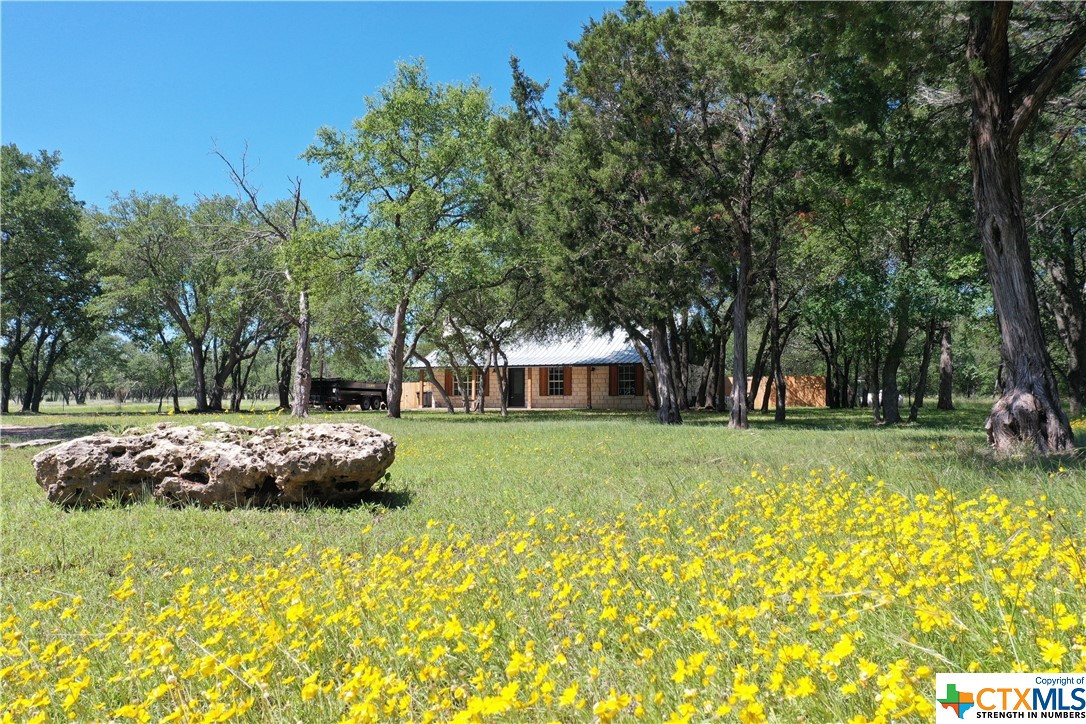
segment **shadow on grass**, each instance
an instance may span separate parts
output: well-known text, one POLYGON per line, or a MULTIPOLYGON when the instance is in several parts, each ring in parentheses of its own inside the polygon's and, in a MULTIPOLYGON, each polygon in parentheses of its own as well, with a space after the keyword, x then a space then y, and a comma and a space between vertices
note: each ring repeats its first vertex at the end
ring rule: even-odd
MULTIPOLYGON (((405 508, 412 502, 414 495, 410 490, 383 490, 371 490, 363 493, 361 504, 372 507, 379 507, 388 510, 395 510, 405 508)), ((359 506, 345 506, 353 508, 359 506)))
POLYGON ((321 510, 351 510, 365 508, 378 508, 393 510, 404 508, 412 502, 414 495, 410 490, 377 488, 359 493, 357 499, 348 501, 323 500, 310 498, 298 503, 270 502, 266 504, 259 504, 250 500, 232 507, 217 505, 204 506, 192 501, 183 501, 155 498, 147 487, 140 493, 120 492, 108 498, 89 503, 74 500, 53 502, 57 507, 71 514, 132 507, 140 504, 176 510, 212 511, 229 513, 235 511, 263 512, 321 510))
MULTIPOLYGON (((930 407, 923 409, 917 422, 891 426, 875 425, 869 408, 830 409, 826 408, 792 408, 788 410, 785 421, 781 423, 775 422, 772 409, 768 414, 753 410, 748 417, 752 429, 763 431, 782 430, 876 430, 881 429, 902 431, 924 429, 930 430, 972 432, 982 429, 987 410, 976 405, 971 405, 950 411, 940 411, 930 407)), ((684 423, 694 426, 727 426, 729 419, 728 412, 687 411, 684 415, 684 423)))
MULTIPOLYGON (((464 413, 462 408, 451 414, 444 410, 404 411, 403 420, 411 422, 415 421, 438 422, 457 424, 500 424, 513 422, 609 421, 633 421, 638 420, 655 421, 655 413, 648 411, 630 411, 571 409, 523 409, 509 410, 507 416, 502 416, 498 410, 489 408, 483 413, 464 413)), ((363 413, 363 419, 367 416, 375 413, 363 413)))
MULTIPOLYGON (((767 413, 753 411, 748 415, 751 428, 758 431, 852 431, 873 430, 900 431, 928 430, 946 433, 957 431, 964 435, 980 432, 989 410, 989 402, 964 402, 951 411, 939 411, 932 403, 921 409, 918 422, 889 426, 875 425, 869 408, 834 409, 802 407, 790 408, 783 423, 775 422, 772 409, 767 413)), ((526 422, 539 423, 581 421, 601 422, 612 421, 656 423, 655 413, 651 411, 577 410, 511 410, 504 418, 495 410, 467 414, 459 409, 452 415, 442 410, 405 411, 404 420, 410 422, 438 421, 446 424, 469 425, 501 424, 511 422, 526 422)), ((727 427, 730 413, 702 410, 687 410, 682 413, 684 425, 695 427, 727 427)), ((901 411, 907 416, 908 407, 901 411)))
POLYGON ((9 424, 0 427, 0 440, 16 442, 38 438, 51 438, 67 440, 109 430, 112 426, 105 423, 70 423, 35 426, 22 424, 34 418, 21 418, 18 423, 9 423, 11 418, 6 418, 9 424))

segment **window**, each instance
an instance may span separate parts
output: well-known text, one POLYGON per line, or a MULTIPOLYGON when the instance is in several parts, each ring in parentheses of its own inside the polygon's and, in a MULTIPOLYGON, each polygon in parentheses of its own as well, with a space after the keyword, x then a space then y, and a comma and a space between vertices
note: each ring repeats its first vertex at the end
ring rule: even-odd
POLYGON ((548 369, 547 384, 547 394, 550 396, 560 396, 565 394, 565 390, 564 383, 565 379, 564 368, 560 367, 552 367, 548 369))
POLYGON ((636 395, 636 370, 634 365, 620 365, 618 368, 618 389, 617 391, 619 396, 632 396, 636 395))
POLYGON ((453 374, 453 388, 450 393, 453 397, 471 397, 471 383, 470 378, 466 380, 461 380, 453 374))

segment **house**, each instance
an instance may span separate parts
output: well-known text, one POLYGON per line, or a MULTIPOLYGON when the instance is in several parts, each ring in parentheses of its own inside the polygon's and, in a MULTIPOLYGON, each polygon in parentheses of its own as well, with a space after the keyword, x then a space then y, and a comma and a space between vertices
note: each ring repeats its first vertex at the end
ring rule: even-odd
MULTIPOLYGON (((568 409, 572 408, 634 410, 643 410, 650 407, 645 393, 644 372, 638 352, 624 333, 604 334, 586 332, 577 338, 544 343, 523 343, 504 350, 508 359, 508 407, 516 409, 568 409)), ((500 407, 499 388, 496 370, 490 370, 485 379, 478 379, 473 371, 471 380, 457 381, 450 369, 443 368, 434 360, 435 374, 455 405, 462 405, 465 394, 471 399, 476 399, 481 389, 487 409, 500 407)), ((401 403, 403 409, 444 406, 422 367, 416 367, 418 378, 414 381, 405 380, 401 403)))
MULTIPOLYGON (((602 409, 635 411, 650 409, 650 401, 645 389, 644 370, 637 350, 624 333, 602 334, 587 331, 575 338, 542 343, 521 343, 505 350, 509 362, 508 407, 515 409, 602 409)), ((430 358, 435 374, 456 408, 462 406, 466 395, 469 400, 477 400, 481 390, 487 409, 500 408, 497 371, 491 369, 483 380, 467 365, 461 370, 471 375, 471 380, 460 380, 436 358, 430 358)), ((786 405, 790 407, 826 407, 824 376, 787 376, 786 405)), ((414 366, 417 377, 412 381, 410 372, 406 373, 401 400, 401 409, 443 408, 444 404, 421 366, 414 366)), ((770 410, 775 405, 775 386, 770 378, 763 378, 754 409, 760 409, 764 398, 768 395, 770 410)), ((726 394, 730 394, 732 380, 729 376, 726 383, 726 394)), ((700 373, 700 367, 692 367, 692 374, 700 373)), ((748 377, 748 391, 753 380, 748 377)))

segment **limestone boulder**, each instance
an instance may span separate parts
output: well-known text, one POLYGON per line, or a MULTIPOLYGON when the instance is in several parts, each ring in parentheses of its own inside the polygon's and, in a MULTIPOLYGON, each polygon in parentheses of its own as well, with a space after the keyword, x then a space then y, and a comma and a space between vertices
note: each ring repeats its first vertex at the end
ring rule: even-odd
POLYGON ((210 423, 194 426, 159 425, 150 431, 130 430, 118 436, 102 433, 72 440, 43 452, 33 458, 37 480, 51 501, 66 505, 90 505, 112 498, 128 500, 147 494, 165 501, 223 507, 284 505, 309 503, 343 505, 355 504, 384 475, 394 460, 395 444, 390 436, 363 425, 342 423, 251 428, 220 423, 210 423))

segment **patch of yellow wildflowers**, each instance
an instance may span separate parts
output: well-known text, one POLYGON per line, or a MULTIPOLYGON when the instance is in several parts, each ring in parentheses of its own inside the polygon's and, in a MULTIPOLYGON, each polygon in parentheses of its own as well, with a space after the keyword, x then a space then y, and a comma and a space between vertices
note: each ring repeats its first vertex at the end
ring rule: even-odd
POLYGON ((522 521, 511 515, 503 532, 482 542, 436 521, 394 550, 374 555, 331 549, 309 553, 301 548, 219 562, 205 584, 194 582, 191 569, 153 572, 171 588, 169 598, 145 595, 136 569, 116 589, 75 597, 51 595, 19 613, 10 607, 0 625, 2 721, 106 720, 209 722, 236 719, 365 722, 389 721, 582 720, 704 721, 713 719, 882 721, 932 718, 934 671, 1086 670, 1086 546, 1082 515, 1047 508, 1045 500, 1012 503, 991 490, 962 501, 946 490, 906 498, 881 481, 855 482, 838 469, 814 470, 802 480, 754 467, 750 481, 725 492, 706 486, 667 506, 587 519, 549 509, 522 521), (92 618, 89 600, 112 611, 92 618), (116 621, 106 626, 86 626, 84 620, 116 621))

